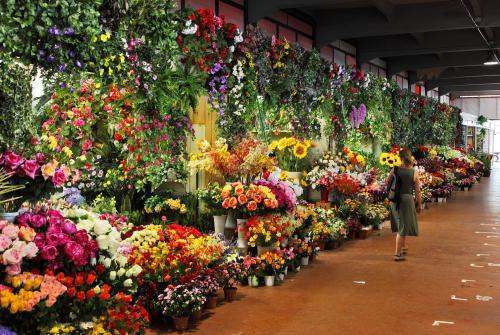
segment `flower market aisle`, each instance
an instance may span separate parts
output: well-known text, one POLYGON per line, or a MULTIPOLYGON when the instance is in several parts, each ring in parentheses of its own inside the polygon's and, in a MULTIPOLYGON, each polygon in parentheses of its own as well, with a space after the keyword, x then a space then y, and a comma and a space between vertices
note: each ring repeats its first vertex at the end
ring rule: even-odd
MULTIPOLYGON (((500 235, 500 170, 496 169, 489 179, 485 178, 468 192, 458 192, 445 204, 434 204, 420 216, 421 236, 409 243, 410 250, 406 262, 392 262, 393 238, 388 229, 382 230, 380 236, 374 235, 368 239, 348 242, 341 249, 321 253, 315 263, 287 280, 279 287, 252 289, 247 287, 239 290, 237 302, 223 303, 211 315, 206 317, 191 334, 216 335, 232 334, 395 334, 497 334, 500 327, 500 268, 494 265, 500 262, 500 238, 486 237, 500 235), (455 324, 439 323, 433 327, 434 321, 447 321, 455 324), (492 232, 489 234, 479 234, 475 232, 492 232), (451 300, 452 294, 457 299, 467 300, 451 300)), ((163 334, 160 330, 149 334, 163 334)))

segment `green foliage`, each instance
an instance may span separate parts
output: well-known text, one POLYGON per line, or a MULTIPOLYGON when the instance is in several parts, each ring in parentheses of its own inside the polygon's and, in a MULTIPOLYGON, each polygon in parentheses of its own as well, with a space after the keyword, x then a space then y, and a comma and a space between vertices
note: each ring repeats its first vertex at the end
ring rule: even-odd
POLYGON ((32 99, 31 82, 32 71, 27 67, 23 66, 4 54, 3 53, 0 62, 0 153, 9 148, 21 153, 28 153, 31 146, 29 143, 36 133, 36 114, 33 109, 31 103, 32 99))

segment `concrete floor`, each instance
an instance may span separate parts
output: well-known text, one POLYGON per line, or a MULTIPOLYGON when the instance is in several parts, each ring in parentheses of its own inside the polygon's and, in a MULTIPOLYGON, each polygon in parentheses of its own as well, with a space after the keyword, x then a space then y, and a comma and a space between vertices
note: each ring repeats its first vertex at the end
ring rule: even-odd
MULTIPOLYGON (((314 264, 291 276, 279 287, 253 289, 246 287, 239 289, 237 302, 221 303, 218 308, 207 314, 189 334, 212 335, 256 335, 263 334, 282 335, 289 334, 418 335, 439 334, 500 335, 500 170, 496 169, 490 178, 485 178, 468 192, 456 192, 448 203, 433 205, 420 216, 420 236, 409 241, 409 253, 405 262, 396 263, 392 260, 393 248, 393 235, 386 229, 366 240, 348 242, 339 250, 323 252, 314 264), (494 297, 489 301, 478 301, 476 295, 494 297), (447 321, 455 323, 433 326, 434 321, 447 321), (468 301, 451 300, 452 295, 468 301), (365 281, 364 286, 353 281, 365 281), (463 279, 475 281, 462 283, 463 279), (491 232, 487 234, 479 234, 475 232, 491 232)), ((169 332, 157 331, 150 334, 164 334, 169 332)))

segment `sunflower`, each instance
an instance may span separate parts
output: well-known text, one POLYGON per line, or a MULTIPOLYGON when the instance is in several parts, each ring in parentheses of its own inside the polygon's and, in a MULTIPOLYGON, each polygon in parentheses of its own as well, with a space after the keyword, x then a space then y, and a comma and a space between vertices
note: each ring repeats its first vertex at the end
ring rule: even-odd
POLYGON ((273 151, 278 147, 278 143, 280 143, 276 140, 274 140, 274 142, 273 140, 269 146, 269 150, 271 151, 273 151))
POLYGON ((293 149, 294 156, 300 159, 305 158, 307 155, 308 151, 307 146, 299 142, 297 143, 296 143, 293 149))
POLYGON ((379 160, 380 164, 384 165, 388 164, 387 163, 388 158, 391 156, 389 153, 382 153, 380 156, 379 160))
POLYGON ((277 146, 278 150, 282 151, 283 150, 288 146, 288 138, 281 138, 278 142, 277 146))

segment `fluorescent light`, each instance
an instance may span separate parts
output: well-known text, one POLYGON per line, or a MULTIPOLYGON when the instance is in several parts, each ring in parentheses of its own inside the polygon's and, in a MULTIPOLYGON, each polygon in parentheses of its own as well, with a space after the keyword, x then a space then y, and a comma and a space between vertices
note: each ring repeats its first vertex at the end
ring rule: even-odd
POLYGON ((499 60, 495 52, 493 51, 492 50, 489 54, 488 58, 484 63, 484 65, 490 66, 492 65, 496 65, 500 64, 499 60))
POLYGON ((460 96, 457 98, 500 98, 500 95, 467 95, 465 96, 460 96))

